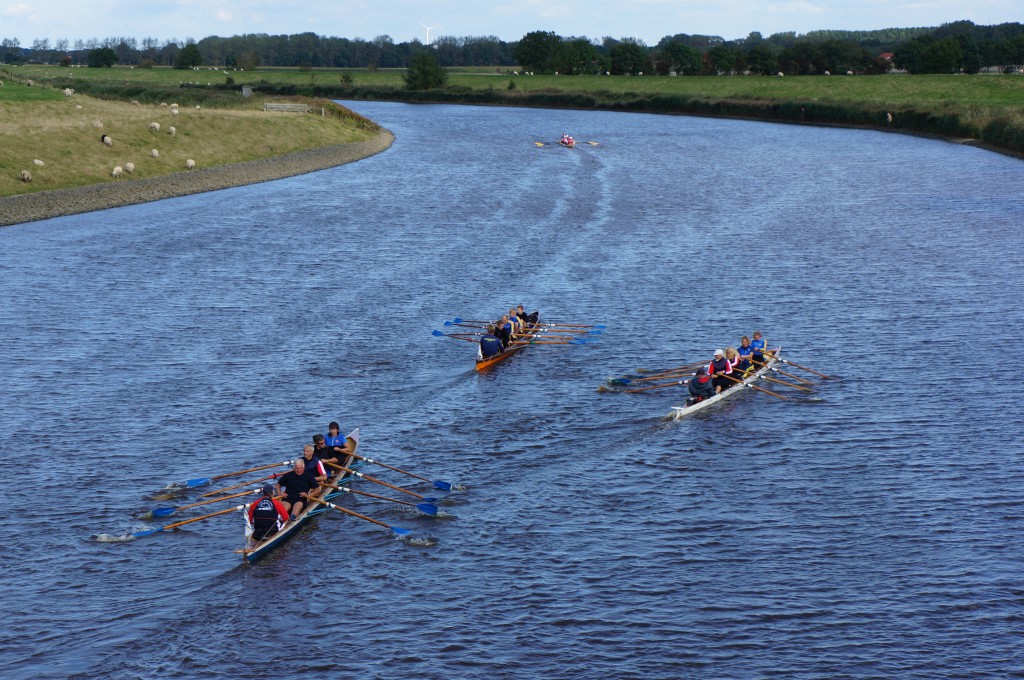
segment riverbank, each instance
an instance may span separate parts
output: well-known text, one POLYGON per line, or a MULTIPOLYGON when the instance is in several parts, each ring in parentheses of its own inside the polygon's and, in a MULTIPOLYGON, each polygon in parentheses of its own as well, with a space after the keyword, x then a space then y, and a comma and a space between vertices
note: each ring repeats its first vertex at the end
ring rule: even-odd
POLYGON ((0 226, 4 226, 136 204, 275 180, 336 167, 383 152, 391 146, 395 137, 388 131, 383 130, 367 141, 334 145, 250 161, 135 180, 128 180, 0 198, 0 226))

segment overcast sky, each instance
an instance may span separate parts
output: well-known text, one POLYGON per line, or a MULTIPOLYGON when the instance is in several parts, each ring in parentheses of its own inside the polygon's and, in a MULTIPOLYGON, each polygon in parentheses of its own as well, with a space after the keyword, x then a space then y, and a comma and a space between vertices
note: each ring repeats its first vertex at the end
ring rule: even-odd
POLYGON ((164 40, 262 33, 274 35, 312 32, 324 36, 371 39, 386 34, 396 42, 427 39, 427 28, 431 39, 441 36, 474 37, 493 36, 511 42, 534 30, 552 31, 563 37, 584 36, 593 39, 635 37, 652 46, 665 36, 681 33, 720 36, 728 40, 746 37, 753 30, 766 36, 787 30, 801 33, 821 29, 871 30, 881 28, 935 26, 965 18, 983 26, 1024 20, 1024 2, 1016 0, 719 0, 164 0, 0 0, 0 39, 16 37, 25 48, 38 39, 68 39, 73 47, 75 40, 118 36, 164 40))

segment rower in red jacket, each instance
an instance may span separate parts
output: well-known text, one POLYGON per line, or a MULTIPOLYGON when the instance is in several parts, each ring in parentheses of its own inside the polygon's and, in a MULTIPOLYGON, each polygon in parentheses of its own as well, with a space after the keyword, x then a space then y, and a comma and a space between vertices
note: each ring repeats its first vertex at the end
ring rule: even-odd
POLYGON ((249 524, 253 530, 252 536, 253 540, 262 540, 274 534, 288 522, 289 516, 287 511, 281 502, 274 497, 274 484, 265 484, 262 490, 262 497, 250 505, 248 516, 249 524))

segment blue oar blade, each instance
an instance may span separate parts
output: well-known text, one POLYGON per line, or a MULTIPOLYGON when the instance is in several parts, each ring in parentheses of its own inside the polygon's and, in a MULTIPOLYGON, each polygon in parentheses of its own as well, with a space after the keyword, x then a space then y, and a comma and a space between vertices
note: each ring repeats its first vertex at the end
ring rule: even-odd
POLYGON ((160 528, 135 532, 130 535, 134 538, 142 537, 161 532, 165 529, 162 527, 160 528))
POLYGON ((425 497, 422 499, 424 502, 431 503, 437 503, 441 501, 443 499, 439 498, 429 497, 425 497))
POLYGON ((587 332, 590 334, 602 334, 602 330, 598 329, 594 329, 587 332))
POLYGON ((463 321, 463 319, 459 317, 455 317, 453 320, 453 323, 462 323, 463 321))
POLYGON ((453 486, 452 483, 446 481, 440 480, 435 480, 431 483, 433 483, 434 487, 440 490, 451 491, 453 486))
POLYGON ((594 328, 602 330, 608 328, 604 325, 598 324, 593 326, 595 327, 594 328))
POLYGON ((436 329, 432 331, 432 335, 438 337, 445 337, 447 334, 436 329))
POLYGON ((455 325, 455 322, 447 320, 446 319, 443 323, 443 326, 449 327, 455 325))
POLYGON ((607 380, 609 383, 615 385, 627 385, 631 384, 632 380, 628 378, 615 378, 607 380))
POLYGON ((393 532, 399 536, 407 536, 413 533, 409 530, 397 527, 389 527, 393 532))
POLYGON ((201 478, 197 479, 186 480, 185 484, 186 488, 193 488, 210 484, 212 480, 209 478, 201 478))
POLYGON ((438 515, 438 508, 436 505, 428 503, 421 503, 416 505, 417 509, 426 514, 434 516, 438 515))
POLYGON ((177 509, 173 507, 158 507, 151 511, 150 515, 155 518, 162 518, 170 516, 174 514, 177 509))

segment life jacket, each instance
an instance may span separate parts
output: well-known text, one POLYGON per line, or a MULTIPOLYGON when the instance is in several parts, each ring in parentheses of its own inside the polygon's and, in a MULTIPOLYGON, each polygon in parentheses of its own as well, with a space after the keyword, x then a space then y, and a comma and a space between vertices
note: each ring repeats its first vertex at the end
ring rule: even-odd
POLYGON ((732 366, 728 360, 723 356, 721 360, 712 360, 708 367, 708 373, 713 375, 716 374, 725 374, 727 375, 732 373, 732 366))

